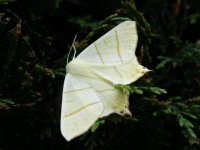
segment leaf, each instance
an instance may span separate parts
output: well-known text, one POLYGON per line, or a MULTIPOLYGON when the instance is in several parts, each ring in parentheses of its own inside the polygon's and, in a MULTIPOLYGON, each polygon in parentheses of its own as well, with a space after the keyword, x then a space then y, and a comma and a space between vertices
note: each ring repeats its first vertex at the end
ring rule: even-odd
POLYGON ((158 87, 137 87, 140 89, 144 91, 145 91, 155 94, 160 95, 161 94, 165 94, 168 92, 166 90, 158 87))
POLYGON ((181 127, 192 128, 194 127, 192 123, 188 120, 186 118, 180 117, 179 120, 179 124, 181 127))
POLYGON ((122 91, 123 92, 128 95, 129 95, 131 90, 129 85, 115 84, 117 85, 114 85, 115 88, 122 91))
POLYGON ((63 68, 59 69, 58 69, 50 71, 51 78, 55 78, 57 76, 65 76, 66 75, 65 70, 66 69, 61 69, 63 68))
POLYGON ((198 119, 198 117, 192 114, 187 112, 181 111, 182 114, 190 117, 194 119, 198 119))
POLYGON ((166 94, 168 92, 166 90, 161 88, 155 87, 150 87, 149 89, 152 93, 160 95, 161 94, 166 94))
POLYGON ((194 126, 189 120, 185 118, 181 115, 178 115, 179 124, 182 128, 183 127, 187 129, 187 134, 189 135, 186 135, 190 137, 188 138, 192 138, 197 139, 197 137, 193 130, 191 129, 195 127, 194 126))
POLYGON ((165 67, 166 64, 173 61, 171 58, 162 56, 158 56, 158 60, 159 59, 163 60, 156 66, 156 70, 160 69, 165 67))
POLYGON ((116 20, 123 21, 132 20, 130 18, 126 17, 116 17, 114 18, 110 19, 112 20, 116 20))
POLYGON ((167 100, 173 101, 177 101, 182 100, 182 97, 181 96, 178 96, 170 98, 167 100))
POLYGON ((8 4, 8 3, 16 1, 17 0, 0 0, 0 4, 8 4))
POLYGON ((14 105, 16 103, 12 101, 13 100, 7 99, 0 99, 0 102, 7 104, 14 105))
POLYGON ((91 127, 91 132, 95 132, 99 126, 105 123, 105 120, 99 120, 97 121, 96 121, 94 125, 91 127))
POLYGON ((192 138, 197 139, 197 137, 193 130, 191 128, 187 128, 187 130, 189 134, 192 138))
POLYGON ((132 93, 143 94, 143 91, 137 88, 133 88, 135 89, 132 89, 132 93))
POLYGON ((143 91, 139 88, 135 86, 128 85, 124 85, 119 84, 115 85, 115 87, 116 88, 122 91, 128 95, 134 93, 139 94, 143 94, 143 91))
POLYGON ((139 87, 131 85, 124 85, 119 84, 115 85, 115 87, 116 88, 122 91, 127 94, 131 94, 134 93, 139 94, 143 94, 145 90, 146 91, 154 94, 160 95, 161 94, 166 94, 167 92, 166 90, 158 87, 139 87))

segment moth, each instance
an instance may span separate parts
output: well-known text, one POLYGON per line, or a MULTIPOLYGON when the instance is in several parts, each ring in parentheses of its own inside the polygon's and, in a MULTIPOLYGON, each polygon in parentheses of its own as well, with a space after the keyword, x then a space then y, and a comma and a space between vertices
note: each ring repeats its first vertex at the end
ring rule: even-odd
POLYGON ((63 136, 69 141, 88 131, 93 124, 100 118, 107 116, 114 113, 121 115, 131 115, 129 108, 129 95, 120 90, 115 88, 116 83, 117 84, 127 85, 135 81, 149 71, 148 69, 140 65, 135 54, 138 38, 135 21, 124 21, 112 29, 93 43, 80 53, 77 57, 67 64, 66 69, 67 73, 64 82, 61 111, 61 131, 63 136))

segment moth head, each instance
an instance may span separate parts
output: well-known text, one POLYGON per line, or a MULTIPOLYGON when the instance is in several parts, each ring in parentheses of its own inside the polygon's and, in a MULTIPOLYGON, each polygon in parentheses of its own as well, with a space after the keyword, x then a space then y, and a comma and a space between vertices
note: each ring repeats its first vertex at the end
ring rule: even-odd
POLYGON ((71 74, 74 75, 83 75, 88 73, 88 68, 89 70, 88 65, 88 64, 81 60, 77 58, 75 59, 74 59, 70 62, 67 64, 66 68, 66 72, 71 74))

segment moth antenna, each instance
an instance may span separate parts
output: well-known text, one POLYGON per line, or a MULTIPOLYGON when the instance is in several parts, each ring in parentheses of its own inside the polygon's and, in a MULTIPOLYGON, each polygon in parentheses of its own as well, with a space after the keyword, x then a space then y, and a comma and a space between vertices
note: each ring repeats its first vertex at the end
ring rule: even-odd
POLYGON ((74 53, 73 60, 75 58, 76 54, 76 49, 74 45, 73 44, 74 53))
POLYGON ((73 47, 74 50, 74 54, 73 59, 75 58, 76 53, 76 49, 74 45, 74 44, 76 40, 77 34, 76 34, 73 41, 68 54, 67 59, 67 65, 69 62, 69 56, 73 47))
POLYGON ((71 45, 69 52, 67 56, 67 65, 69 63, 68 58, 69 60, 69 56, 71 52, 72 47, 71 45))

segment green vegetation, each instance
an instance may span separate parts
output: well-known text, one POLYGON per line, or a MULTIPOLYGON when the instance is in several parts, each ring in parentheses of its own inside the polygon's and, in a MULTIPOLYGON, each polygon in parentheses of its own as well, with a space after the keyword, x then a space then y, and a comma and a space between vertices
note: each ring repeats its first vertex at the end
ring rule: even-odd
POLYGON ((195 150, 200 149, 200 38, 200 1, 194 0, 176 0, 172 1, 164 0, 150 0, 146 1, 136 0, 121 0, 114 1, 98 0, 94 1, 90 0, 83 1, 79 0, 0 0, 0 150, 10 150, 14 149, 27 150, 67 150, 65 149, 73 150, 120 150, 127 149, 144 150, 148 149, 161 150, 195 150), (63 138, 60 132, 60 108, 63 82, 65 74, 65 68, 68 51, 75 35, 78 35, 76 43, 77 53, 79 53, 87 46, 107 31, 124 20, 135 20, 137 23, 137 28, 139 36, 139 40, 136 53, 140 63, 153 71, 152 71, 134 83, 126 86, 116 85, 116 87, 126 92, 130 93, 130 107, 133 117, 123 117, 114 115, 98 120, 87 133, 72 141, 68 142, 63 138))

